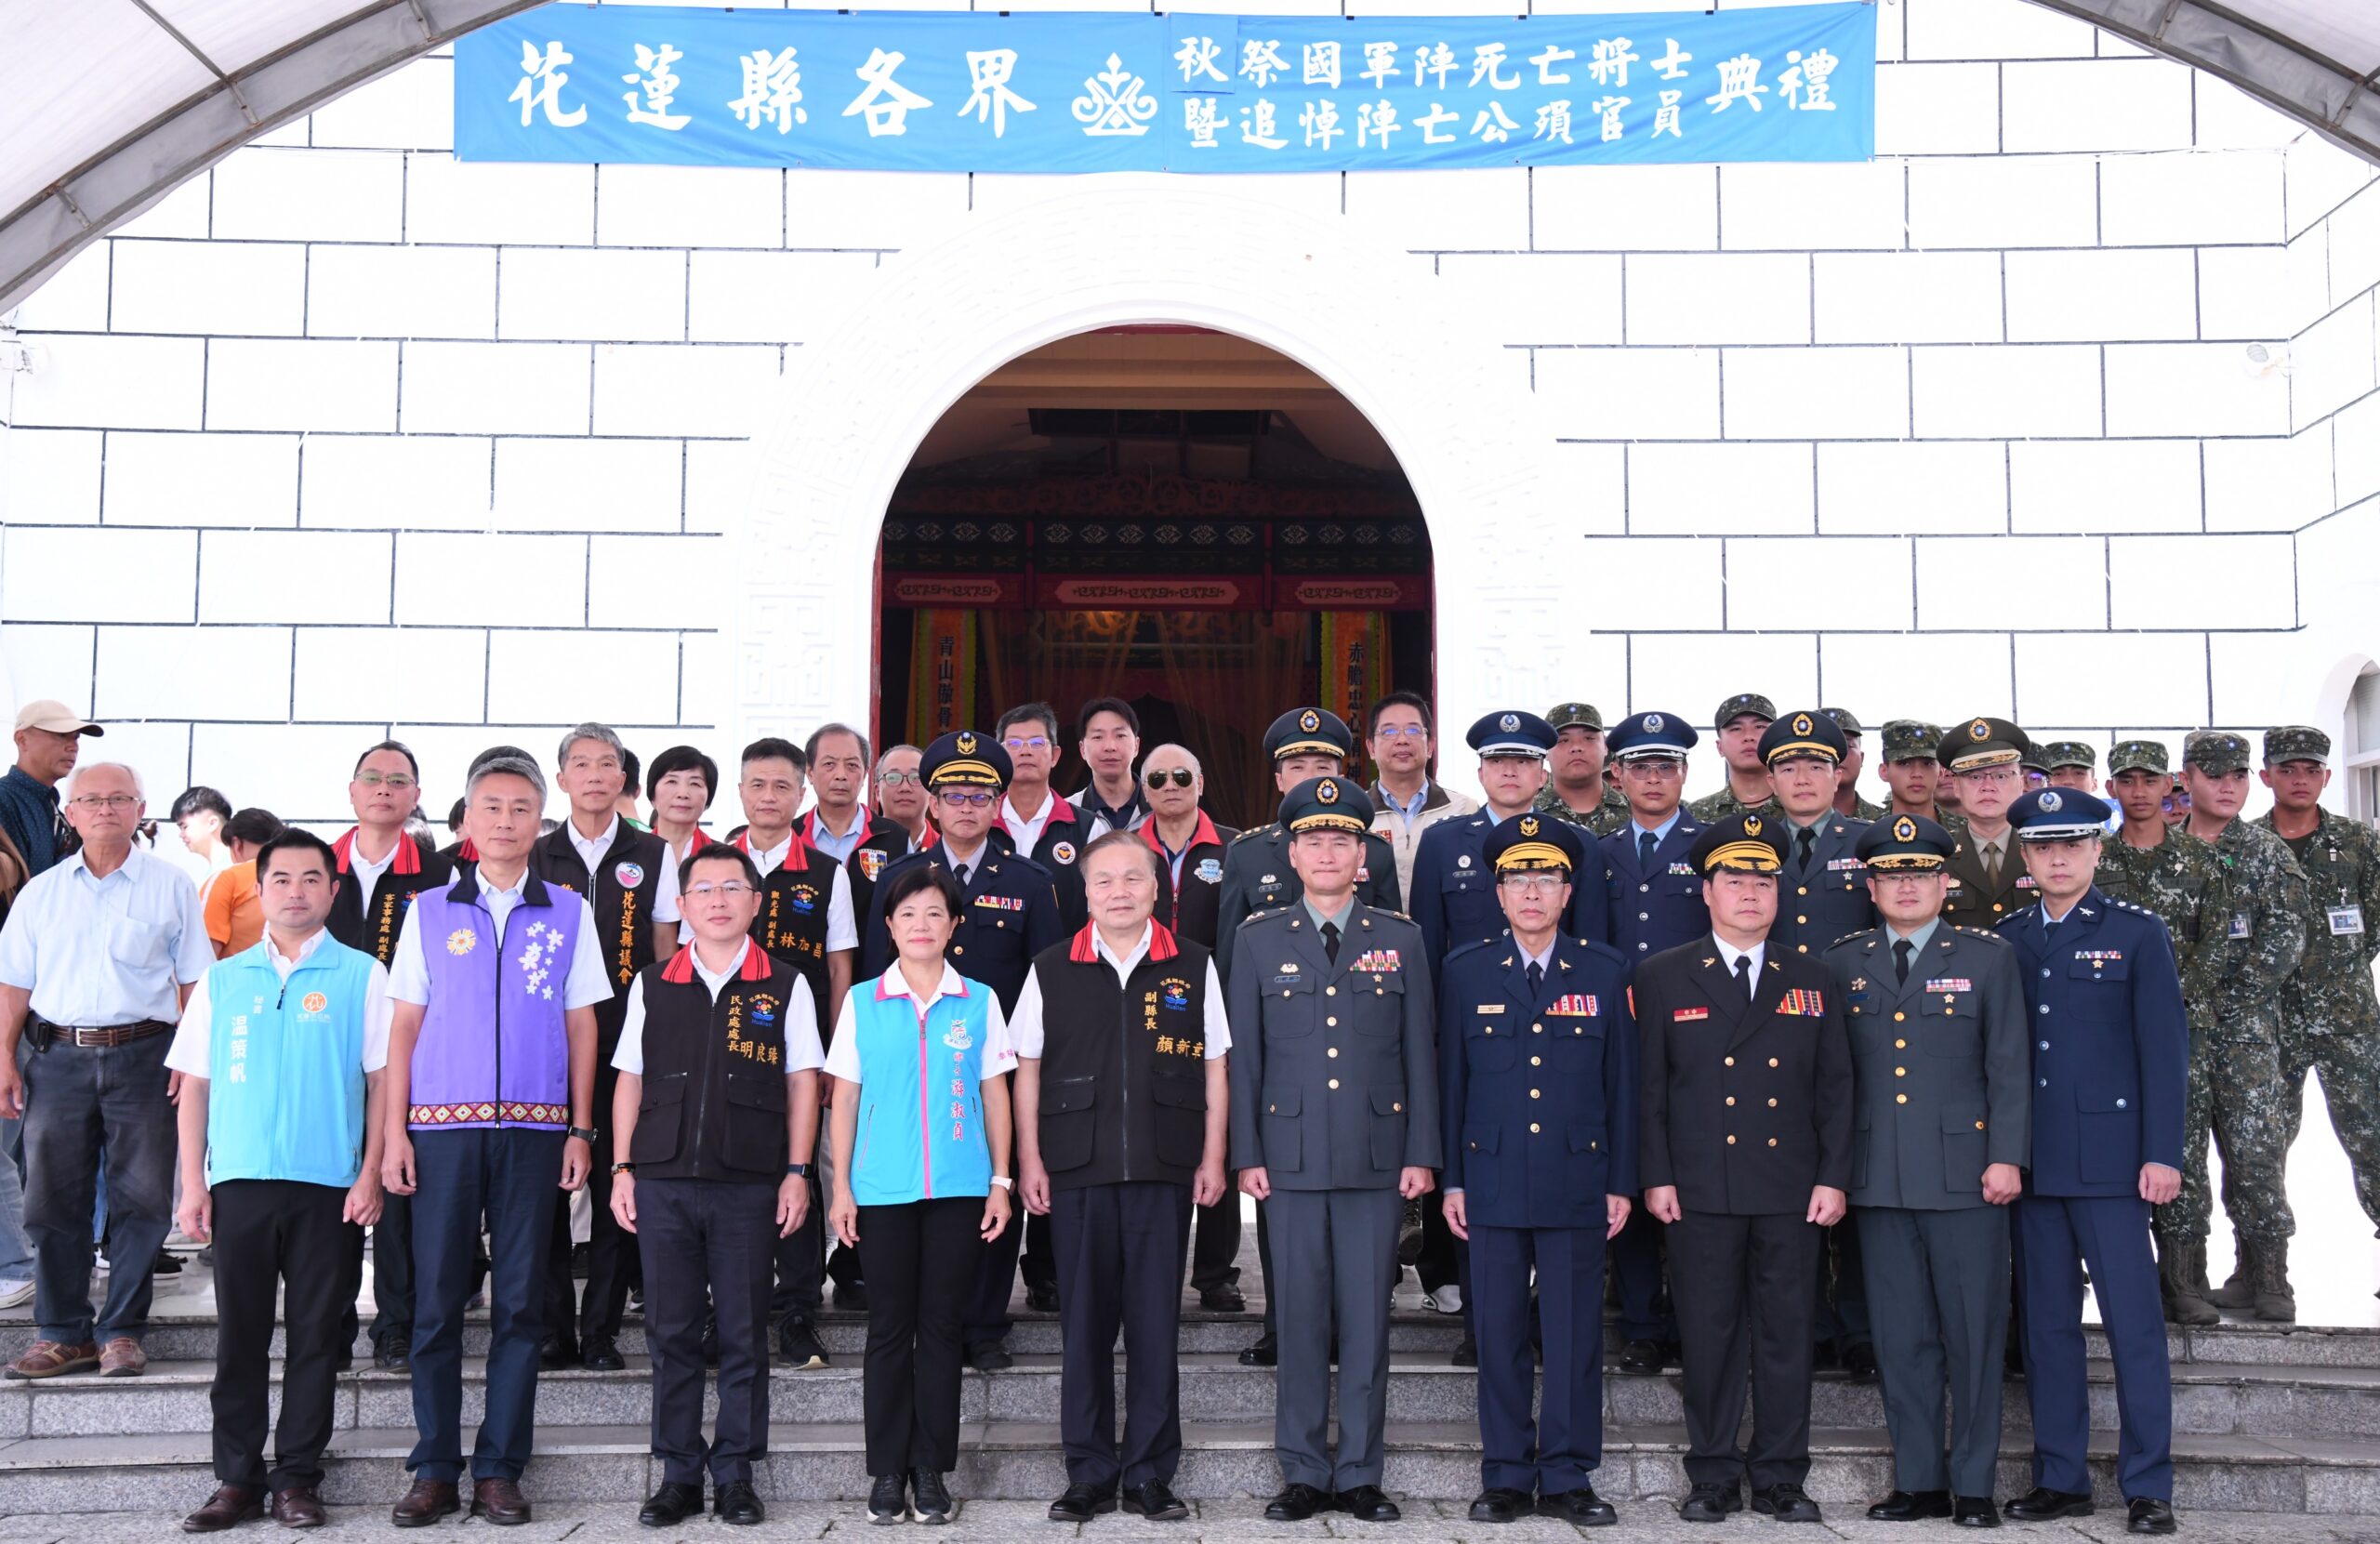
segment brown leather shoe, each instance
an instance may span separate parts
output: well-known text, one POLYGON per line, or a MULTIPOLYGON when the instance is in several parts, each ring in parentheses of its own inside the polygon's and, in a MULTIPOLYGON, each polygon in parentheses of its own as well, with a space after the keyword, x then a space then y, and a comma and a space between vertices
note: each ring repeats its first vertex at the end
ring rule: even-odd
POLYGON ((99 1347, 90 1341, 72 1344, 39 1339, 20 1356, 7 1366, 4 1376, 11 1379, 40 1379, 89 1371, 99 1366, 99 1347))
POLYGON ((285 1528, 309 1528, 322 1526, 327 1519, 314 1486, 292 1485, 272 1494, 269 1514, 285 1528))
POLYGON ((504 1478, 487 1478, 475 1481, 471 1514, 496 1525, 517 1525, 532 1521, 531 1507, 515 1480, 504 1478))
POLYGON ((264 1492, 244 1486, 226 1485, 216 1490, 205 1504, 182 1520, 182 1530, 189 1533, 204 1533, 228 1530, 242 1523, 259 1517, 263 1512, 264 1492))
POLYGON ((127 1337, 117 1337, 109 1340, 99 1356, 99 1376, 113 1378, 139 1376, 145 1372, 147 1362, 145 1353, 139 1342, 127 1337))
POLYGON ((432 1524, 460 1509, 457 1487, 454 1481, 416 1478, 405 1494, 391 1511, 391 1522, 397 1527, 419 1527, 432 1524))

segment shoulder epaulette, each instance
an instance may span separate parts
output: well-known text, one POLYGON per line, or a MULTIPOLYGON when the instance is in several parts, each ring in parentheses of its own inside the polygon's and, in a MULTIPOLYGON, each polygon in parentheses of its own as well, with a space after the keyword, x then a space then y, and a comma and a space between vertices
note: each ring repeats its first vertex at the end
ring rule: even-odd
POLYGON ((1880 930, 1872 927, 1855 930, 1836 939, 1825 946, 1826 950, 1831 950, 1843 944, 1848 943, 1876 934, 1880 930))
POLYGON ((1277 822, 1245 829, 1234 838, 1231 845, 1235 846, 1252 838, 1270 833, 1277 828, 1277 822))
POLYGON ((1374 914, 1409 922, 1413 920, 1408 913, 1382 906, 1373 905, 1367 908, 1374 914))
POLYGON ((2110 897, 2107 899, 2111 906, 2145 916, 2156 916, 2147 908, 2127 900, 2110 897))
POLYGON ((1971 927, 1962 924, 1952 924, 1956 931, 1990 941, 2000 945, 2008 945, 2011 942, 1991 929, 1971 927))
POLYGON ((1482 939, 1461 944, 1449 950, 1441 962, 1442 966, 1451 964, 1457 959, 1487 948, 1501 941, 1482 939))

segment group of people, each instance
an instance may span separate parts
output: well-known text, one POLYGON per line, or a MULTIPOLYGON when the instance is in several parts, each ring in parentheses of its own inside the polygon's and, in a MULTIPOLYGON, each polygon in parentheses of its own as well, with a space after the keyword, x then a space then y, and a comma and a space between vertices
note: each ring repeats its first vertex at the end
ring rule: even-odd
POLYGON ((2241 822, 2251 747, 2229 732, 2191 736, 2178 782, 2155 742, 2117 745, 2101 800, 2089 746, 2036 743, 2003 719, 1884 726, 1884 805, 1859 797, 1861 725, 1847 713, 1729 696, 1712 721, 1728 781, 1692 806, 1681 798, 1698 728, 1673 713, 1498 709, 1470 727, 1484 804, 1440 785, 1429 703, 1398 692, 1368 707, 1369 785, 1348 776, 1356 737, 1324 708, 1291 708, 1266 733, 1280 818, 1243 834, 1214 824, 1188 749, 1144 746, 1129 703, 1094 699, 1071 725, 1090 783, 1060 797, 1061 719, 1046 704, 879 755, 848 725, 745 746, 734 779, 742 822, 712 835, 721 770, 693 746, 636 760, 608 726, 575 726, 551 759, 496 746, 471 762, 451 845, 418 834, 421 769, 396 741, 365 748, 348 786, 356 824, 335 840, 279 825, 252 848, 255 940, 225 948, 186 876, 139 843, 146 796, 129 766, 77 759, 101 727, 52 702, 27 706, 0 797, 0 858, 24 869, 0 935, 0 1110, 23 1155, 0 1165, 0 1254, 19 1179, 38 1337, 7 1376, 139 1375, 153 1258, 172 1227, 217 1247, 216 1492, 184 1526, 311 1523, 369 1238, 377 1364, 410 1371, 418 1438, 394 1523, 522 1522, 540 1367, 618 1368, 627 1302, 641 1293, 661 1480, 641 1520, 760 1522, 769 1363, 823 1366, 822 1301, 867 1313, 864 1409, 871 1521, 952 1517, 962 1368, 1002 1369, 1014 1287, 1063 1321, 1065 1486, 1050 1515, 1183 1517, 1176 1341, 1185 1276, 1206 1308, 1239 1310, 1240 1194, 1254 1197, 1266 1323, 1242 1361, 1276 1367, 1275 1519, 1398 1516, 1382 1485, 1390 1297, 1408 1263, 1478 1370, 1483 1486, 1472 1517, 1614 1521, 1597 1494, 1607 1273, 1628 1373, 1683 1372, 1691 1519, 1820 1517, 1805 1490, 1812 1369, 1881 1377, 1897 1483, 1869 1515, 1992 1525, 2003 1364, 2027 1372, 2037 1484, 2004 1511, 2026 1521, 2087 1513, 2084 1271, 2108 1326, 2123 1421, 2117 1472, 2133 1532, 2171 1532, 2170 1383, 2160 1318, 2292 1317, 2280 1165, 2307 1070, 2319 1067, 2367 1210, 2380 1222, 2370 933, 2380 842, 2321 806, 2330 746, 2311 728, 2266 735, 2269 816, 2241 822), (2205 1277, 2207 1135, 2217 1141, 2241 1262, 2223 1289, 2205 1277), (483 1287, 491 1321, 484 1417, 465 1459, 461 1354, 465 1310, 483 1287), (285 1291, 281 1410, 267 1463, 275 1292, 285 1291), (575 1287, 569 1194, 589 1196, 583 1292, 575 1287), (95 1213, 116 1269, 90 1304, 95 1213), (1120 1436, 1113 1357, 1128 1353, 1120 1436), (549 774, 570 809, 547 824, 549 774))

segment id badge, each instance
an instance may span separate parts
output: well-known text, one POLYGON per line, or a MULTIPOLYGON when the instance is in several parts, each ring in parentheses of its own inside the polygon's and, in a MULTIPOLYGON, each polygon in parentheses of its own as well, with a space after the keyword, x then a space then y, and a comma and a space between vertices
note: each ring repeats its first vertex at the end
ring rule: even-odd
POLYGON ((2360 905, 2344 905, 2328 909, 2329 930, 2333 936, 2362 935, 2365 930, 2360 905))
POLYGON ((2228 937, 2233 940, 2246 939, 2252 937, 2252 929, 2249 915, 2244 913, 2234 913, 2231 918, 2228 937))

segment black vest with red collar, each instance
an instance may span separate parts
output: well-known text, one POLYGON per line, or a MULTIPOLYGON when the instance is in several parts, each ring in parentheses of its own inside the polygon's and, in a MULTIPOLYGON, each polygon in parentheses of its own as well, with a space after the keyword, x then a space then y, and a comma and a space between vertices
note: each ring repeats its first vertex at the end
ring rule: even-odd
MULTIPOLYGON (((826 944, 833 884, 838 866, 833 860, 812 845, 797 827, 791 832, 784 862, 761 878, 760 908, 750 930, 751 938, 774 957, 797 969, 809 982, 817 1011, 822 1044, 831 1034, 840 1004, 833 1004, 828 986, 826 944)), ((739 832, 730 845, 754 857, 747 832, 739 832)))
POLYGON ((996 814, 994 826, 1019 852, 1049 872, 1055 891, 1061 925, 1070 932, 1088 924, 1088 898, 1078 864, 1089 839, 1089 825, 1067 800, 1051 794, 1050 807, 1034 846, 1029 851, 1015 845, 1015 837, 1002 814, 996 814))
POLYGON ((722 987, 715 1002, 694 968, 693 947, 687 944, 665 964, 643 969, 630 990, 643 992, 641 1100, 628 1154, 638 1178, 726 1181, 774 1185, 781 1183, 788 1155, 785 1020, 800 976, 794 968, 756 947, 747 949, 741 968, 722 987))
POLYGON ((615 994, 610 1001, 595 1005, 602 1056, 598 1073, 608 1074, 611 1049, 615 1047, 625 1016, 626 995, 638 973, 676 944, 675 924, 655 923, 654 914, 663 866, 670 862, 667 845, 658 838, 634 828, 617 820, 612 843, 591 875, 574 842, 568 822, 540 838, 531 850, 530 866, 545 883, 563 887, 588 899, 615 994), (664 930, 670 934, 665 942, 656 935, 664 930))
POLYGON ((380 874, 368 896, 362 892, 354 880, 351 864, 357 830, 351 829, 332 844, 339 880, 326 921, 327 930, 338 944, 373 955, 385 967, 391 964, 405 917, 416 894, 451 884, 456 874, 452 861, 436 852, 425 853, 410 836, 400 833, 391 863, 380 874))
POLYGON ((1041 1157, 1055 1190, 1136 1181, 1191 1184, 1204 1150, 1206 1111, 1205 1037, 1209 950, 1152 922, 1151 947, 1125 982, 1096 951, 1091 926, 1037 956, 1032 968, 1041 994, 1044 1043, 1040 1063, 1038 1133, 1041 1157))

